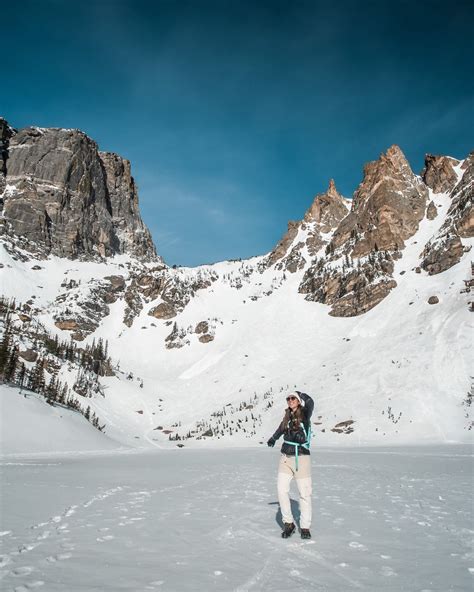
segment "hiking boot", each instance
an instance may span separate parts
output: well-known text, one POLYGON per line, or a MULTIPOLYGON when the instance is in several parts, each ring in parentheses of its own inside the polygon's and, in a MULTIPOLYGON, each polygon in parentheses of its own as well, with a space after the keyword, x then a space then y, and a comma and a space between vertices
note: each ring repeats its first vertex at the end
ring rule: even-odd
POLYGON ((281 535, 283 539, 284 538, 288 538, 292 535, 295 530, 295 524, 293 523, 284 523, 284 529, 281 535))
POLYGON ((306 529, 302 528, 301 531, 301 538, 304 539, 311 539, 311 534, 309 529, 306 529))

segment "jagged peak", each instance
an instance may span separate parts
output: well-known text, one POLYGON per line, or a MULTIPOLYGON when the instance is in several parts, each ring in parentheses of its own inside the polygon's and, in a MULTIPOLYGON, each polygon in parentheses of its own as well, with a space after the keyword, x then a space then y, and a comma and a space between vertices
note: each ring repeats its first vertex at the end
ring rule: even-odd
POLYGON ((325 212, 329 210, 341 210, 341 206, 347 211, 347 206, 345 198, 338 192, 334 181, 331 177, 327 191, 316 195, 310 207, 306 212, 304 218, 305 222, 315 222, 319 223, 323 222, 323 218, 325 217, 325 212))
POLYGON ((380 157, 376 162, 383 169, 388 168, 394 171, 409 171, 410 174, 414 174, 409 163, 409 162, 404 153, 398 145, 394 144, 389 147, 385 153, 381 153, 380 157))
POLYGON ((335 196, 339 196, 339 194, 336 188, 335 182, 333 178, 331 178, 329 182, 328 190, 326 191, 327 195, 332 197, 335 196))

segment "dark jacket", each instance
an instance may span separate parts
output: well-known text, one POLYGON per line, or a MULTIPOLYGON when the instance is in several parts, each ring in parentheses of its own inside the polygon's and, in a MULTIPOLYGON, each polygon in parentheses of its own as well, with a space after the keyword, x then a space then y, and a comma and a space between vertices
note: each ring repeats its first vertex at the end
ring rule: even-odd
MULTIPOLYGON (((310 420, 314 407, 314 401, 310 396, 304 393, 297 391, 304 404, 302 408, 303 412, 303 421, 306 431, 306 436, 301 426, 297 429, 292 428, 292 421, 291 417, 288 425, 283 431, 280 425, 271 438, 276 441, 283 435, 285 441, 294 442, 300 445, 298 448, 298 455, 309 455, 310 451, 301 445, 307 441, 307 435, 309 431, 311 423, 310 420)), ((290 456, 295 454, 296 446, 284 442, 282 445, 281 452, 290 456)))

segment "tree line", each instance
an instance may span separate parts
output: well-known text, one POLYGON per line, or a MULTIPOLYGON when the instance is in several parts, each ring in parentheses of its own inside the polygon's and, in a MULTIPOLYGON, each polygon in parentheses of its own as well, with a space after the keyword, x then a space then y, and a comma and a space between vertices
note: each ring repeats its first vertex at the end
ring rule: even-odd
POLYGON ((3 326, 3 334, 0 344, 0 382, 20 387, 20 392, 27 390, 43 396, 50 405, 60 405, 79 412, 95 427, 101 431, 105 428, 100 422, 95 412, 91 412, 90 406, 83 407, 74 392, 83 397, 92 397, 95 393, 103 394, 98 378, 105 375, 113 375, 111 360, 108 354, 108 342, 101 339, 81 348, 72 339, 69 341, 61 340, 50 332, 40 323, 32 320, 15 301, 0 296, 0 322, 3 326), (67 362, 77 367, 77 375, 72 391, 68 384, 57 379, 57 373, 62 364, 67 362), (31 344, 30 351, 34 365, 29 367, 20 355, 20 344, 28 339, 31 344), (14 319, 15 313, 25 320, 22 327, 18 327, 14 319), (49 380, 45 374, 49 374, 49 380))

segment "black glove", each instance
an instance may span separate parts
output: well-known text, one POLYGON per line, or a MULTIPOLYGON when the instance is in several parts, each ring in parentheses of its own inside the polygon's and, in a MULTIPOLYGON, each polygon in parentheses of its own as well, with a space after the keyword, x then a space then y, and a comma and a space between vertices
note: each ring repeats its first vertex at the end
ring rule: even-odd
POLYGON ((276 441, 272 436, 267 442, 267 444, 269 447, 273 447, 275 445, 276 441))

